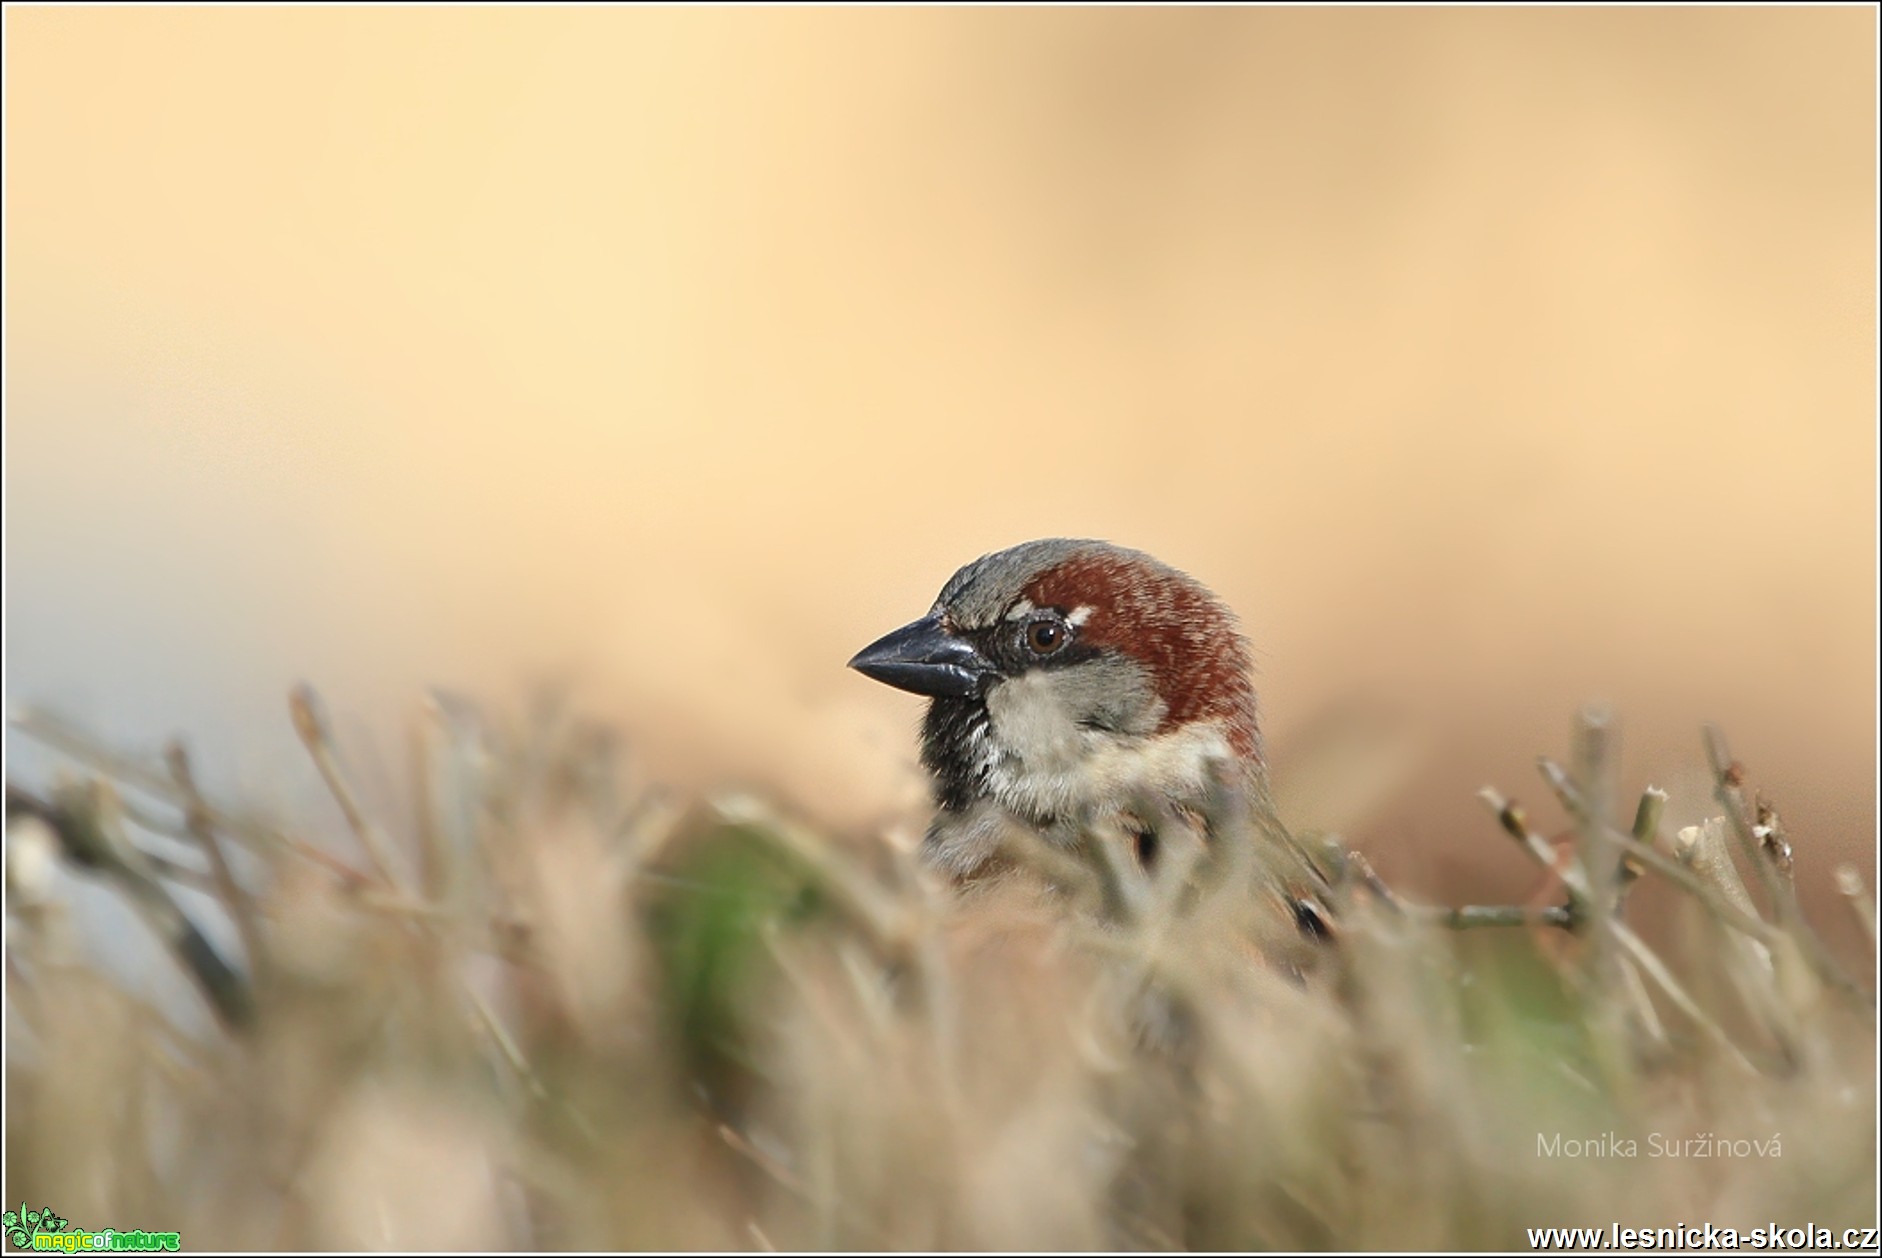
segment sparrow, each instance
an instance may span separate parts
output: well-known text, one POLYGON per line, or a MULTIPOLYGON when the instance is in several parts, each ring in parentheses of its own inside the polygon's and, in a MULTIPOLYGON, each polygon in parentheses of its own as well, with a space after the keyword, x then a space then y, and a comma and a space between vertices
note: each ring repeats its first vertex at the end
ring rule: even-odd
POLYGON ((1198 581, 1148 555, 1103 541, 1055 538, 1028 542, 977 559, 953 574, 926 615, 868 645, 848 662, 861 674, 930 700, 921 730, 920 760, 930 778, 936 813, 922 844, 925 859, 958 881, 967 881, 999 857, 1005 834, 1015 822, 1062 846, 1072 846, 1096 824, 1115 822, 1135 839, 1136 859, 1154 867, 1162 844, 1156 817, 1194 823, 1209 815, 1212 793, 1223 781, 1259 814, 1271 812, 1249 647, 1229 609, 1198 581))

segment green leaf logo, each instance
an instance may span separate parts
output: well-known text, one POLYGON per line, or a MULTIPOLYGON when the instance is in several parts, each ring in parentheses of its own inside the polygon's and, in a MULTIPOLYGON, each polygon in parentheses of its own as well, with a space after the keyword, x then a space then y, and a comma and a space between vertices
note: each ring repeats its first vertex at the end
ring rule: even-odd
POLYGON ((18 1211, 6 1210, 3 1219, 7 1242, 22 1249, 29 1247, 34 1236, 41 1232, 56 1233, 68 1226, 69 1220, 62 1218, 48 1208, 33 1210, 23 1201, 18 1211))

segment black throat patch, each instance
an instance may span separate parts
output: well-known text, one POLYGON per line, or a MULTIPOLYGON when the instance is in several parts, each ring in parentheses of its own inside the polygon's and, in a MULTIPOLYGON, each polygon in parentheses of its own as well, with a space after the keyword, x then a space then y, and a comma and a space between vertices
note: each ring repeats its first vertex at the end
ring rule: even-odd
POLYGON ((990 717, 983 698, 937 697, 931 700, 923 722, 920 761, 932 777, 936 805, 947 811, 963 811, 987 794, 986 780, 991 764, 990 717))

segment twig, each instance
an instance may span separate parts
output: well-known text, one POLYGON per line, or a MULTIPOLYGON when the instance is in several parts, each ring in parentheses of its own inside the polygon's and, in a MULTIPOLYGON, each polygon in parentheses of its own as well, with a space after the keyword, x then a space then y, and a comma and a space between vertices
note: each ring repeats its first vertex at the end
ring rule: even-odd
MULTIPOLYGON (((1504 796, 1493 787, 1486 786, 1478 791, 1478 798, 1485 803, 1507 834, 1516 839, 1529 855, 1546 869, 1556 869, 1558 862, 1554 847, 1542 836, 1529 827, 1526 813, 1517 802, 1504 796)), ((1571 909, 1580 912, 1580 903, 1587 897, 1586 885, 1573 870, 1562 870, 1563 883, 1569 894, 1571 909)))
MULTIPOLYGON (((1611 780, 1615 774, 1614 758, 1615 728, 1610 715, 1605 709, 1586 705, 1577 712, 1572 736, 1572 759, 1575 767, 1574 780, 1579 783, 1585 806, 1574 814, 1578 838, 1577 851, 1591 894, 1589 922, 1591 933, 1597 940, 1616 907, 1611 885, 1618 886, 1619 870, 1610 853, 1609 820, 1612 793, 1611 780)), ((1555 766, 1548 757, 1539 757, 1539 764, 1546 777, 1555 766)))
POLYGON ((1344 854, 1345 865, 1356 877, 1360 886, 1362 886, 1384 905, 1396 911, 1404 911, 1407 905, 1381 878, 1364 855, 1355 849, 1348 849, 1344 854))
POLYGON ((1656 1045, 1663 1047, 1668 1043, 1667 1034, 1642 980, 1639 967, 1632 960, 1624 960, 1621 969, 1623 979, 1642 1031, 1646 1037, 1656 1045))
POLYGON ((1625 926, 1616 924, 1616 938, 1634 960, 1688 1018, 1720 1046, 1729 1060, 1751 1074, 1760 1073, 1720 1026, 1704 1012, 1671 974, 1653 951, 1625 926))
POLYGON ((1123 826, 1107 818, 1091 818, 1081 828, 1082 840, 1078 850, 1091 856, 1089 863, 1098 876, 1102 894, 1103 912, 1108 919, 1129 926, 1139 924, 1150 910, 1151 886, 1143 871, 1128 850, 1132 845, 1132 839, 1123 826))
POLYGON ((1788 924, 1797 914, 1794 894, 1788 895, 1755 830, 1755 824, 1743 793, 1744 767, 1731 757, 1722 731, 1717 725, 1709 723, 1703 727, 1703 740, 1715 781, 1715 796, 1724 807, 1745 858, 1753 866, 1781 924, 1788 924))
POLYGON ((747 1159, 780 1186, 798 1197, 809 1198, 809 1188, 790 1170, 728 1124, 722 1122, 716 1127, 719 1137, 728 1147, 747 1159))
MULTIPOLYGON (((1641 978, 1639 966, 1628 960, 1622 967, 1624 984, 1635 1011, 1636 1022, 1643 1035, 1654 1044, 1664 1047, 1667 1041, 1666 1032, 1641 978)), ((1650 847, 1657 830, 1667 799, 1667 793, 1649 784, 1638 801, 1631 836, 1635 843, 1650 847)), ((1622 855, 1616 873, 1614 912, 1618 915, 1623 911, 1628 893, 1644 872, 1644 863, 1622 843, 1622 855)))
MULTIPOLYGON (((1697 898, 1720 921, 1766 943, 1774 941, 1782 932, 1757 916, 1747 903, 1744 907, 1729 898, 1723 898, 1709 885, 1677 861, 1668 857, 1639 837, 1623 834, 1610 828, 1608 837, 1628 856, 1648 866, 1697 898)), ((1567 809, 1578 817, 1585 814, 1585 803, 1575 784, 1559 766, 1545 757, 1539 762, 1542 774, 1567 809)))
POLYGON ((1793 938, 1807 963, 1822 981, 1858 998, 1873 1018, 1876 1008, 1876 993, 1867 991, 1843 971, 1803 917, 1788 873, 1791 860, 1790 846, 1779 825, 1761 835, 1744 799, 1744 767, 1731 757, 1720 727, 1708 723, 1704 728, 1704 741, 1716 781, 1716 794, 1748 860, 1754 865, 1772 902, 1779 925, 1793 938), (1766 840, 1774 840, 1768 849, 1766 840))
MULTIPOLYGON (((1695 871, 1737 912, 1764 924, 1726 846, 1724 832, 1728 823, 1723 816, 1709 818, 1700 825, 1682 827, 1674 836, 1672 847, 1675 858, 1682 866, 1695 871)), ((1761 942, 1774 942, 1779 932, 1770 927, 1771 935, 1761 942)))
POLYGON ((396 890, 405 890, 392 864, 386 842, 375 826, 368 821, 340 767, 337 754, 318 696, 309 685, 302 683, 290 692, 290 711, 295 729, 340 808, 348 825, 384 881, 396 890))
POLYGON ((1876 905, 1865 889, 1860 873, 1853 866, 1843 865, 1836 868, 1835 875, 1838 889, 1865 932, 1874 951, 1878 942, 1878 928, 1876 905))
POLYGON ((208 857, 216 891, 234 920, 252 971, 259 977, 267 972, 268 965, 266 943, 250 898, 237 882, 215 833, 210 811, 196 784, 187 749, 178 739, 166 748, 166 759, 172 776, 185 799, 185 826, 208 857))
MULTIPOLYGON (((1712 954, 1714 949, 1724 949, 1724 955, 1710 972, 1726 977, 1746 1009, 1765 1027, 1791 1063, 1800 1063, 1812 1052, 1793 1002, 1785 997, 1784 984, 1779 982, 1780 966, 1795 967, 1802 959, 1794 938, 1775 930, 1768 943, 1726 930, 1714 919, 1710 938, 1694 940, 1694 945, 1712 954)), ((1674 840, 1676 857, 1714 885, 1730 902, 1753 912, 1751 899, 1730 856, 1726 818, 1713 816, 1702 825, 1682 828, 1674 840)))
MULTIPOLYGON (((1615 940, 1667 996, 1691 1021, 1724 1049, 1729 1059, 1755 1075, 1758 1071, 1720 1026, 1708 1016, 1678 982, 1657 955, 1623 922, 1610 922, 1615 940)), ((1528 828, 1525 815, 1520 807, 1489 786, 1478 794, 1492 809, 1505 829, 1520 840, 1527 851, 1546 868, 1557 868, 1553 850, 1546 839, 1528 828)), ((1559 869, 1559 874, 1570 895, 1570 908, 1587 901, 1589 889, 1583 870, 1573 865, 1559 869)))
MULTIPOLYGON (((1667 792, 1650 784, 1644 790, 1638 803, 1631 833, 1634 843, 1651 848, 1657 835, 1668 798, 1667 792)), ((1631 848, 1623 844, 1623 853, 1619 872, 1620 887, 1617 896, 1617 909, 1634 883, 1640 878, 1645 868, 1643 861, 1631 848)))
MULTIPOLYGON (((465 992, 479 1022, 496 1045, 505 1060, 539 1102, 547 1102, 551 1099, 547 1087, 532 1067, 519 1046, 481 994, 467 984, 465 992)), ((583 1123, 584 1134, 594 1134, 583 1123)))
POLYGON ((419 858, 419 883, 424 895, 432 900, 443 901, 451 898, 455 887, 451 873, 455 862, 445 839, 439 817, 436 776, 431 735, 434 725, 421 719, 411 723, 408 729, 408 760, 415 810, 416 846, 419 858))
MULTIPOLYGON (((48 713, 29 709, 10 717, 10 725, 38 741, 79 761, 117 783, 128 786, 182 810, 189 806, 172 779, 136 760, 108 750, 91 737, 48 713)), ((337 857, 258 818, 219 806, 204 798, 209 818, 216 828, 255 850, 286 849, 327 869, 353 888, 368 882, 365 875, 337 857)), ((175 827, 148 825, 154 832, 176 834, 175 827)), ((141 809, 128 814, 141 825, 146 825, 141 809)))
POLYGON ((1547 906, 1540 908, 1524 906, 1474 906, 1442 907, 1421 905, 1412 907, 1415 914, 1447 928, 1461 930, 1494 927, 1543 926, 1571 930, 1575 923, 1574 914, 1565 906, 1547 906))
POLYGON ((1614 1085, 1625 1089, 1629 1076, 1625 1052, 1626 1028, 1622 1012, 1622 967, 1617 952, 1620 871, 1608 836, 1617 733, 1611 715, 1603 708, 1584 706, 1576 712, 1570 750, 1577 780, 1581 783, 1587 807, 1575 816, 1576 850, 1582 877, 1587 884, 1586 917, 1580 932, 1584 945, 1579 980, 1589 989, 1588 1028, 1597 1060, 1614 1085))

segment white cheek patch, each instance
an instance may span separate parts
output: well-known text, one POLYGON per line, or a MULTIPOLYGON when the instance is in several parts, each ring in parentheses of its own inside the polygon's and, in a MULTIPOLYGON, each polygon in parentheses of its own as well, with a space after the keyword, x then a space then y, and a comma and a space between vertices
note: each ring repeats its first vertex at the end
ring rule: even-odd
POLYGON ((1034 604, 1028 599, 1022 598, 1006 612, 1004 619, 1010 621, 1019 620, 1031 614, 1035 609, 1034 604))
POLYGON ((990 691, 986 700, 991 729, 1005 750, 1033 771, 1056 772, 1075 766, 1084 756, 1078 728, 1066 715, 1063 703, 1054 691, 1058 680, 1050 674, 1034 671, 1009 679, 990 691))
POLYGON ((1094 612, 1094 608, 1088 605, 1081 605, 1072 611, 1067 618, 1068 622, 1075 627, 1081 627, 1090 619, 1094 612))

